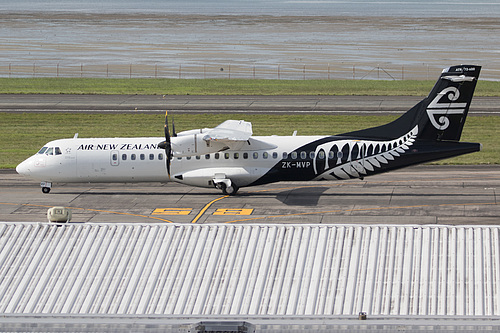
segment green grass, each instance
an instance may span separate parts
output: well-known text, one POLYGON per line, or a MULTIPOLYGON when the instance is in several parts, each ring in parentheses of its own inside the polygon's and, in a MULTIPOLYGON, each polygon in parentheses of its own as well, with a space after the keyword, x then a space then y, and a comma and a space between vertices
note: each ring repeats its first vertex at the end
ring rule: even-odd
MULTIPOLYGON (((80 137, 110 137, 163 136, 163 129, 164 115, 136 114, 52 114, 30 113, 20 114, 0 113, 0 124, 7 124, 0 132, 0 168, 13 168, 20 162, 36 152, 48 141, 63 138, 71 138, 77 131, 80 137)), ((291 135, 294 130, 298 130, 298 135, 324 135, 337 134, 383 124, 393 120, 395 116, 340 116, 318 115, 260 115, 206 114, 198 115, 178 114, 174 116, 177 131, 207 127, 213 127, 228 119, 243 119, 252 122, 254 135, 291 135)), ((500 164, 500 145, 495 137, 500 131, 500 117, 492 116, 483 117, 475 116, 469 116, 462 136, 462 141, 479 142, 483 144, 483 151, 476 153, 442 161, 441 164, 500 164)))
MULTIPOLYGON (((323 95, 389 95, 426 96, 436 81, 417 81, 413 80, 397 81, 362 80, 262 80, 240 79, 118 79, 77 78, 0 78, 0 94, 119 94, 170 95, 323 95)), ((475 96, 500 96, 500 82, 479 81, 475 96)))

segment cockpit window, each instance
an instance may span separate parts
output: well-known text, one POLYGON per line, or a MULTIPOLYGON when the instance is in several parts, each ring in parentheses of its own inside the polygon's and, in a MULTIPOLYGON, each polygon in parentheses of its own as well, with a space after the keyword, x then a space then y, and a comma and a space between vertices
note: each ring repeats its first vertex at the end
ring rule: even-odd
POLYGON ((62 153, 60 147, 44 147, 39 150, 38 154, 55 155, 61 155, 62 153))

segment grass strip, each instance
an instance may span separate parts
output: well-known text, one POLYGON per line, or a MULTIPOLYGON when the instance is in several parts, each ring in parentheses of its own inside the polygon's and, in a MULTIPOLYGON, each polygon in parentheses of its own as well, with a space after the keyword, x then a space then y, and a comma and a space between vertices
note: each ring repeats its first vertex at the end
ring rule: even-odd
MULTIPOLYGON (((241 79, 110 79, 88 78, 0 78, 0 94, 121 94, 168 95, 364 95, 423 96, 428 94, 435 81, 419 81, 415 80, 395 81, 371 80, 263 80, 241 79)), ((475 96, 500 96, 500 82, 479 81, 475 96)))
MULTIPOLYGON (((35 153, 46 143, 52 140, 73 137, 75 133, 79 133, 79 137, 112 137, 163 136, 164 114, 153 115, 149 114, 86 114, 0 113, 0 123, 4 125, 0 134, 0 168, 14 168, 18 163, 35 153)), ((396 116, 293 115, 247 115, 243 116, 239 114, 174 114, 177 131, 215 126, 228 119, 243 119, 252 122, 254 135, 291 135, 294 130, 298 130, 298 135, 329 135, 342 133, 380 125, 392 121, 396 116)), ((495 136, 500 132, 500 117, 494 116, 468 116, 461 141, 478 142, 483 143, 483 151, 438 162, 440 164, 500 164, 500 144, 495 136)))

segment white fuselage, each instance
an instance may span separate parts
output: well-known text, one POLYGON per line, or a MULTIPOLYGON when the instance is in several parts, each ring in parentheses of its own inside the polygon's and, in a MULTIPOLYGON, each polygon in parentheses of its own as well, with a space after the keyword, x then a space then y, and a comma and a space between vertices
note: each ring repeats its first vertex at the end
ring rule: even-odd
MULTIPOLYGON (((157 146, 164 138, 158 137, 124 138, 99 138, 83 139, 79 138, 55 140, 48 143, 36 154, 27 159, 17 166, 17 172, 37 180, 48 182, 159 182, 174 181, 194 186, 213 187, 213 178, 228 178, 240 186, 246 186, 256 181, 282 160, 283 156, 308 143, 324 137, 316 136, 270 136, 266 137, 252 137, 236 150, 229 149, 224 151, 200 155, 193 151, 191 156, 178 156, 175 152, 171 162, 171 174, 169 178, 166 169, 165 151, 157 146)), ((293 167, 299 169, 312 167, 310 162, 302 164, 298 161, 293 167)), ((172 138, 172 142, 175 148, 177 138, 172 138)))

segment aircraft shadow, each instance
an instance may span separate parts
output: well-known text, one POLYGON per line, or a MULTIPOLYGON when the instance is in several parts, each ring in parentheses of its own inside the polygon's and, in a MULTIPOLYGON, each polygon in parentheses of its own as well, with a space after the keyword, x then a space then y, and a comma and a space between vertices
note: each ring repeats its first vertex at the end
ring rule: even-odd
POLYGON ((328 188, 326 187, 309 187, 305 188, 301 188, 284 191, 276 195, 276 198, 281 202, 286 205, 293 206, 317 206, 320 198, 328 188))

